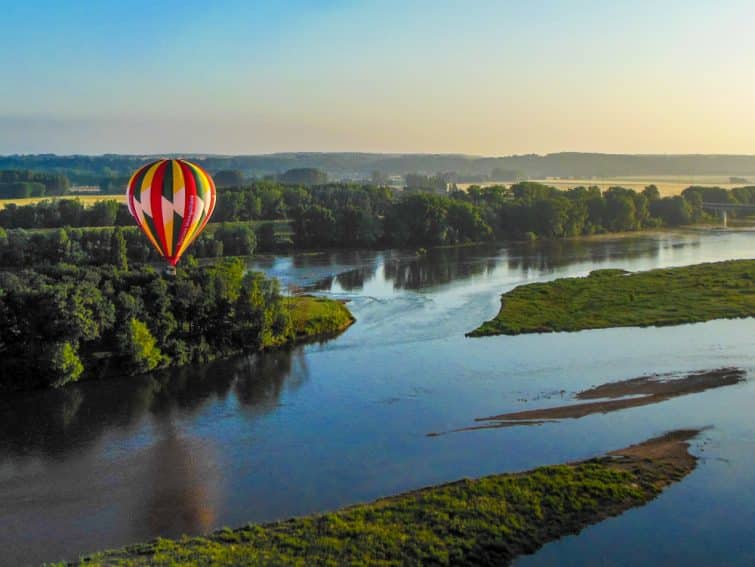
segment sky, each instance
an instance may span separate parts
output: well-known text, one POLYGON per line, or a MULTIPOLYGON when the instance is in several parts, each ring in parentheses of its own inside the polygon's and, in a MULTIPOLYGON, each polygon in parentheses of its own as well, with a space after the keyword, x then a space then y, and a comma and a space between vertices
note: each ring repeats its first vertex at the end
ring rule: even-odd
POLYGON ((0 154, 23 153, 192 153, 253 154, 289 151, 328 151, 500 155, 570 151, 618 153, 755 153, 755 4, 749 0, 711 1, 449 0, 167 1, 0 0, 0 154))

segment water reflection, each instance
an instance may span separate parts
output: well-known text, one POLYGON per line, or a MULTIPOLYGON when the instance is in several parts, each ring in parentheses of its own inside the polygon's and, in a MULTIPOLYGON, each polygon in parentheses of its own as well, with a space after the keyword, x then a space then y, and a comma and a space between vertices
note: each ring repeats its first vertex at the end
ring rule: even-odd
POLYGON ((420 255, 414 251, 343 251, 296 255, 276 260, 255 260, 250 266, 282 278, 294 292, 305 290, 330 291, 337 287, 346 292, 358 292, 374 280, 383 280, 397 290, 417 290, 443 285, 473 277, 489 275, 501 267, 525 277, 530 273, 547 274, 576 263, 600 264, 641 258, 654 259, 665 253, 682 254, 701 246, 699 235, 691 233, 660 237, 653 235, 635 235, 589 239, 546 240, 432 249, 420 255))
POLYGON ((129 429, 149 415, 159 424, 177 415, 184 419, 190 419, 207 405, 225 399, 231 393, 249 413, 263 415, 277 408, 284 386, 294 390, 301 386, 307 378, 307 369, 301 348, 235 358, 201 366, 190 366, 146 375, 110 380, 100 383, 84 383, 57 390, 26 392, 8 396, 0 400, 0 464, 5 456, 38 454, 53 458, 65 458, 70 452, 92 444, 109 429, 129 429))
POLYGON ((141 511, 132 515, 134 532, 143 530, 145 524, 150 534, 159 534, 164 537, 174 537, 186 533, 203 533, 209 531, 215 524, 217 516, 216 504, 220 479, 219 471, 212 465, 215 455, 206 447, 193 440, 181 437, 171 419, 161 419, 159 429, 160 440, 147 450, 144 477, 140 482, 147 492, 142 501, 138 501, 141 511))
POLYGON ((574 240, 555 240, 515 243, 507 247, 506 252, 508 269, 525 272, 534 271, 547 273, 574 263, 588 262, 598 264, 619 260, 630 260, 644 257, 649 258, 657 257, 665 249, 672 247, 678 249, 700 247, 700 240, 694 237, 682 238, 678 241, 668 242, 662 239, 650 238, 643 236, 631 236, 619 239, 574 240))

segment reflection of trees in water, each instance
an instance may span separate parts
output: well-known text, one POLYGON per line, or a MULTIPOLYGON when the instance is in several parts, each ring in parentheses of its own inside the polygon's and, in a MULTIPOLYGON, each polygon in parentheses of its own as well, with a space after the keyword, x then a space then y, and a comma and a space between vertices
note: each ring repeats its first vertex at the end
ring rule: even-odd
MULTIPOLYGON (((346 291, 359 291, 365 283, 375 276, 381 256, 385 267, 384 277, 388 281, 392 281, 394 288, 415 290, 449 283, 492 272, 500 261, 498 254, 500 247, 495 245, 479 245, 430 249, 425 255, 417 256, 396 251, 385 251, 371 264, 323 278, 311 287, 318 290, 329 290, 335 281, 346 291)), ((505 245, 506 264, 510 270, 548 272, 575 262, 592 262, 599 264, 614 260, 657 256, 663 248, 672 248, 701 245, 697 239, 671 243, 652 237, 639 235, 635 237, 601 240, 573 239, 543 240, 532 242, 510 242, 505 245)), ((301 257, 302 264, 309 262, 321 266, 327 265, 334 272, 343 263, 363 261, 369 259, 359 257, 357 252, 350 251, 343 253, 323 254, 307 260, 301 257)))
POLYGON ((129 427, 150 414, 158 418, 177 415, 186 416, 197 412, 213 400, 223 399, 232 392, 242 405, 261 415, 273 410, 277 405, 285 383, 292 388, 300 386, 308 376, 302 348, 291 349, 285 349, 225 360, 205 365, 183 367, 140 376, 71 385, 63 389, 25 392, 0 398, 0 460, 6 455, 42 454, 54 458, 64 458, 71 451, 91 444, 108 430, 129 427))
POLYGON ((380 255, 374 252, 349 251, 340 253, 332 253, 327 258, 327 265, 320 265, 327 268, 331 273, 315 282, 308 288, 316 290, 330 290, 336 281, 346 291, 361 290, 365 283, 374 277, 378 266, 380 255), (343 269, 350 267, 352 269, 343 269))
POLYGON ((458 280, 487 273, 495 268, 495 259, 490 257, 495 248, 476 246, 472 247, 463 247, 431 249, 426 255, 413 258, 409 257, 385 258, 385 278, 392 280, 395 288, 402 289, 418 289, 445 284, 458 280))
POLYGON ((327 268, 337 266, 341 266, 345 267, 350 266, 368 264, 374 261, 379 252, 372 250, 346 249, 348 250, 334 250, 322 252, 296 254, 291 257, 293 267, 297 269, 316 268, 327 268))
MULTIPOLYGON (((590 262, 599 264, 615 260, 628 260, 643 257, 657 257, 665 244, 656 238, 639 236, 612 240, 554 240, 512 243, 506 247, 508 269, 526 271, 532 270, 546 272, 577 262, 590 262)), ((699 246, 699 242, 682 242, 682 246, 699 246)))
MULTIPOLYGON (((349 251, 348 257, 342 258, 335 253, 327 258, 329 269, 334 272, 345 262, 349 261, 353 263, 366 262, 363 266, 324 277, 311 285, 308 289, 321 290, 330 290, 335 282, 346 291, 360 291, 366 283, 375 277, 381 259, 385 268, 384 276, 387 281, 391 281, 395 289, 420 289, 425 287, 439 285, 485 273, 495 268, 496 260, 490 256, 498 249, 487 245, 476 246, 432 249, 426 254, 419 256, 398 251, 385 251, 376 256, 360 257, 357 252, 349 251)), ((322 255, 319 261, 324 261, 322 255)))
POLYGON ((299 348, 294 351, 276 351, 267 353, 263 356, 253 356, 238 360, 236 371, 237 375, 244 378, 237 379, 234 386, 235 394, 244 407, 245 411, 260 415, 273 411, 278 405, 284 386, 290 390, 295 390, 302 386, 309 375, 303 349, 299 348))
POLYGON ((365 282, 368 281, 374 277, 377 267, 376 265, 366 268, 362 268, 341 273, 336 278, 336 280, 343 289, 348 291, 357 290, 361 290, 364 286, 365 282))
POLYGON ((292 257, 292 265, 298 269, 321 268, 329 274, 306 287, 311 290, 330 290, 335 282, 346 291, 360 291, 375 275, 382 258, 385 268, 384 277, 397 289, 417 289, 440 285, 491 272, 501 260, 498 255, 502 245, 506 255, 505 264, 512 270, 548 272, 575 262, 593 262, 597 264, 615 260, 658 256, 661 250, 700 246, 699 239, 672 240, 639 234, 635 236, 607 239, 559 239, 528 242, 510 242, 500 245, 480 245, 431 249, 423 256, 392 250, 380 252, 352 250, 296 255, 292 257))

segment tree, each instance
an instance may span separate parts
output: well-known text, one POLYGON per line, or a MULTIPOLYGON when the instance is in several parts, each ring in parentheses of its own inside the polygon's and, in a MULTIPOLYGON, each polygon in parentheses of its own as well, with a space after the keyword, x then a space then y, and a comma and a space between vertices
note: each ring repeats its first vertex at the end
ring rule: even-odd
POLYGON ((635 192, 621 187, 611 187, 604 193, 605 205, 605 222, 611 231, 629 231, 638 229, 636 213, 636 207, 634 198, 635 192))
POLYGON ((128 321, 124 330, 119 339, 119 351, 125 356, 127 368, 132 374, 145 373, 158 367, 163 361, 163 356, 156 344, 156 340, 145 323, 135 318, 128 321))
POLYGON ((43 196, 45 193, 45 189, 44 184, 32 182, 16 182, 12 183, 0 183, 0 198, 26 198, 36 196, 43 196))
POLYGON ((692 218, 691 206, 686 199, 680 196, 675 196, 651 201, 649 206, 651 215, 661 219, 665 225, 676 226, 688 224, 691 222, 692 218))
POLYGON ((642 193, 648 200, 648 201, 652 201, 660 198, 660 192, 656 185, 652 184, 645 187, 642 193))
POLYGON ((536 233, 541 236, 550 237, 561 237, 565 235, 566 227, 568 219, 570 204, 569 200, 562 197, 551 199, 540 199, 533 204, 534 217, 536 220, 536 233))
POLYGON ((231 225, 223 222, 213 235, 214 239, 222 243, 222 250, 225 255, 246 256, 253 254, 256 246, 256 236, 253 228, 249 224, 231 225))
POLYGON ((266 222, 260 226, 258 233, 259 248, 263 251, 269 252, 275 250, 276 242, 275 225, 271 222, 266 222))
POLYGON ((97 202, 85 211, 84 215, 88 226, 112 226, 116 224, 116 218, 119 210, 124 206, 113 200, 102 200, 97 202))
POLYGON ((119 227, 113 231, 111 238, 112 263, 120 270, 128 270, 128 262, 126 241, 123 235, 123 230, 119 227))
POLYGON ((59 342, 51 345, 48 351, 48 367, 51 374, 51 378, 50 382, 53 387, 60 387, 71 382, 77 381, 85 369, 76 352, 76 348, 69 342, 59 342))
POLYGON ((720 203, 733 203, 737 201, 732 194, 724 188, 714 187, 691 186, 682 191, 682 197, 691 201, 694 195, 699 195, 701 202, 720 203))
POLYGON ((279 181, 287 184, 308 186, 325 184, 327 181, 327 174, 320 170, 313 168, 297 168, 288 170, 279 176, 279 181))
POLYGON ((479 208, 475 207, 468 203, 456 201, 452 201, 448 206, 447 219, 449 230, 454 232, 454 242, 477 242, 487 240, 492 236, 492 230, 481 217, 479 208))
POLYGON ((329 246, 334 243, 336 236, 336 219, 330 209, 317 205, 313 205, 305 209, 301 209, 295 214, 294 225, 295 240, 298 245, 306 247, 329 246))
POLYGON ((337 224, 338 236, 338 242, 362 246, 371 246, 375 244, 379 237, 379 224, 369 210, 352 205, 348 205, 340 211, 337 224))
POLYGON ((243 173, 239 170, 219 170, 213 177, 216 187, 220 188, 231 187, 239 187, 243 185, 244 181, 243 173))

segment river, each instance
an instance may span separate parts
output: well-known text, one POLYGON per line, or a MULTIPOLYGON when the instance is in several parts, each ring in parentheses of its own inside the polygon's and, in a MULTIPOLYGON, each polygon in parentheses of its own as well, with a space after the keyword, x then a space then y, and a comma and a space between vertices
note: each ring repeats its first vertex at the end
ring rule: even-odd
POLYGON ((613 267, 635 270, 755 256, 755 232, 731 230, 438 249, 421 256, 393 251, 349 251, 256 259, 249 267, 276 275, 290 291, 305 289, 347 300, 358 322, 339 337, 323 343, 147 375, 4 396, 0 401, 0 565, 33 564, 163 536, 170 537, 327 510, 441 482, 586 458, 680 427, 709 427, 692 446, 701 459, 697 471, 652 502, 547 546, 518 565, 646 564, 747 565, 755 564, 755 380, 754 319, 745 319, 661 328, 630 328, 510 337, 465 338, 463 334, 497 313, 500 293, 522 283, 585 275, 594 269, 613 267), (574 392, 602 383, 650 374, 710 369, 738 366, 750 372, 746 383, 673 399, 660 404, 546 424, 427 436, 474 424, 475 417, 565 403, 574 392))

